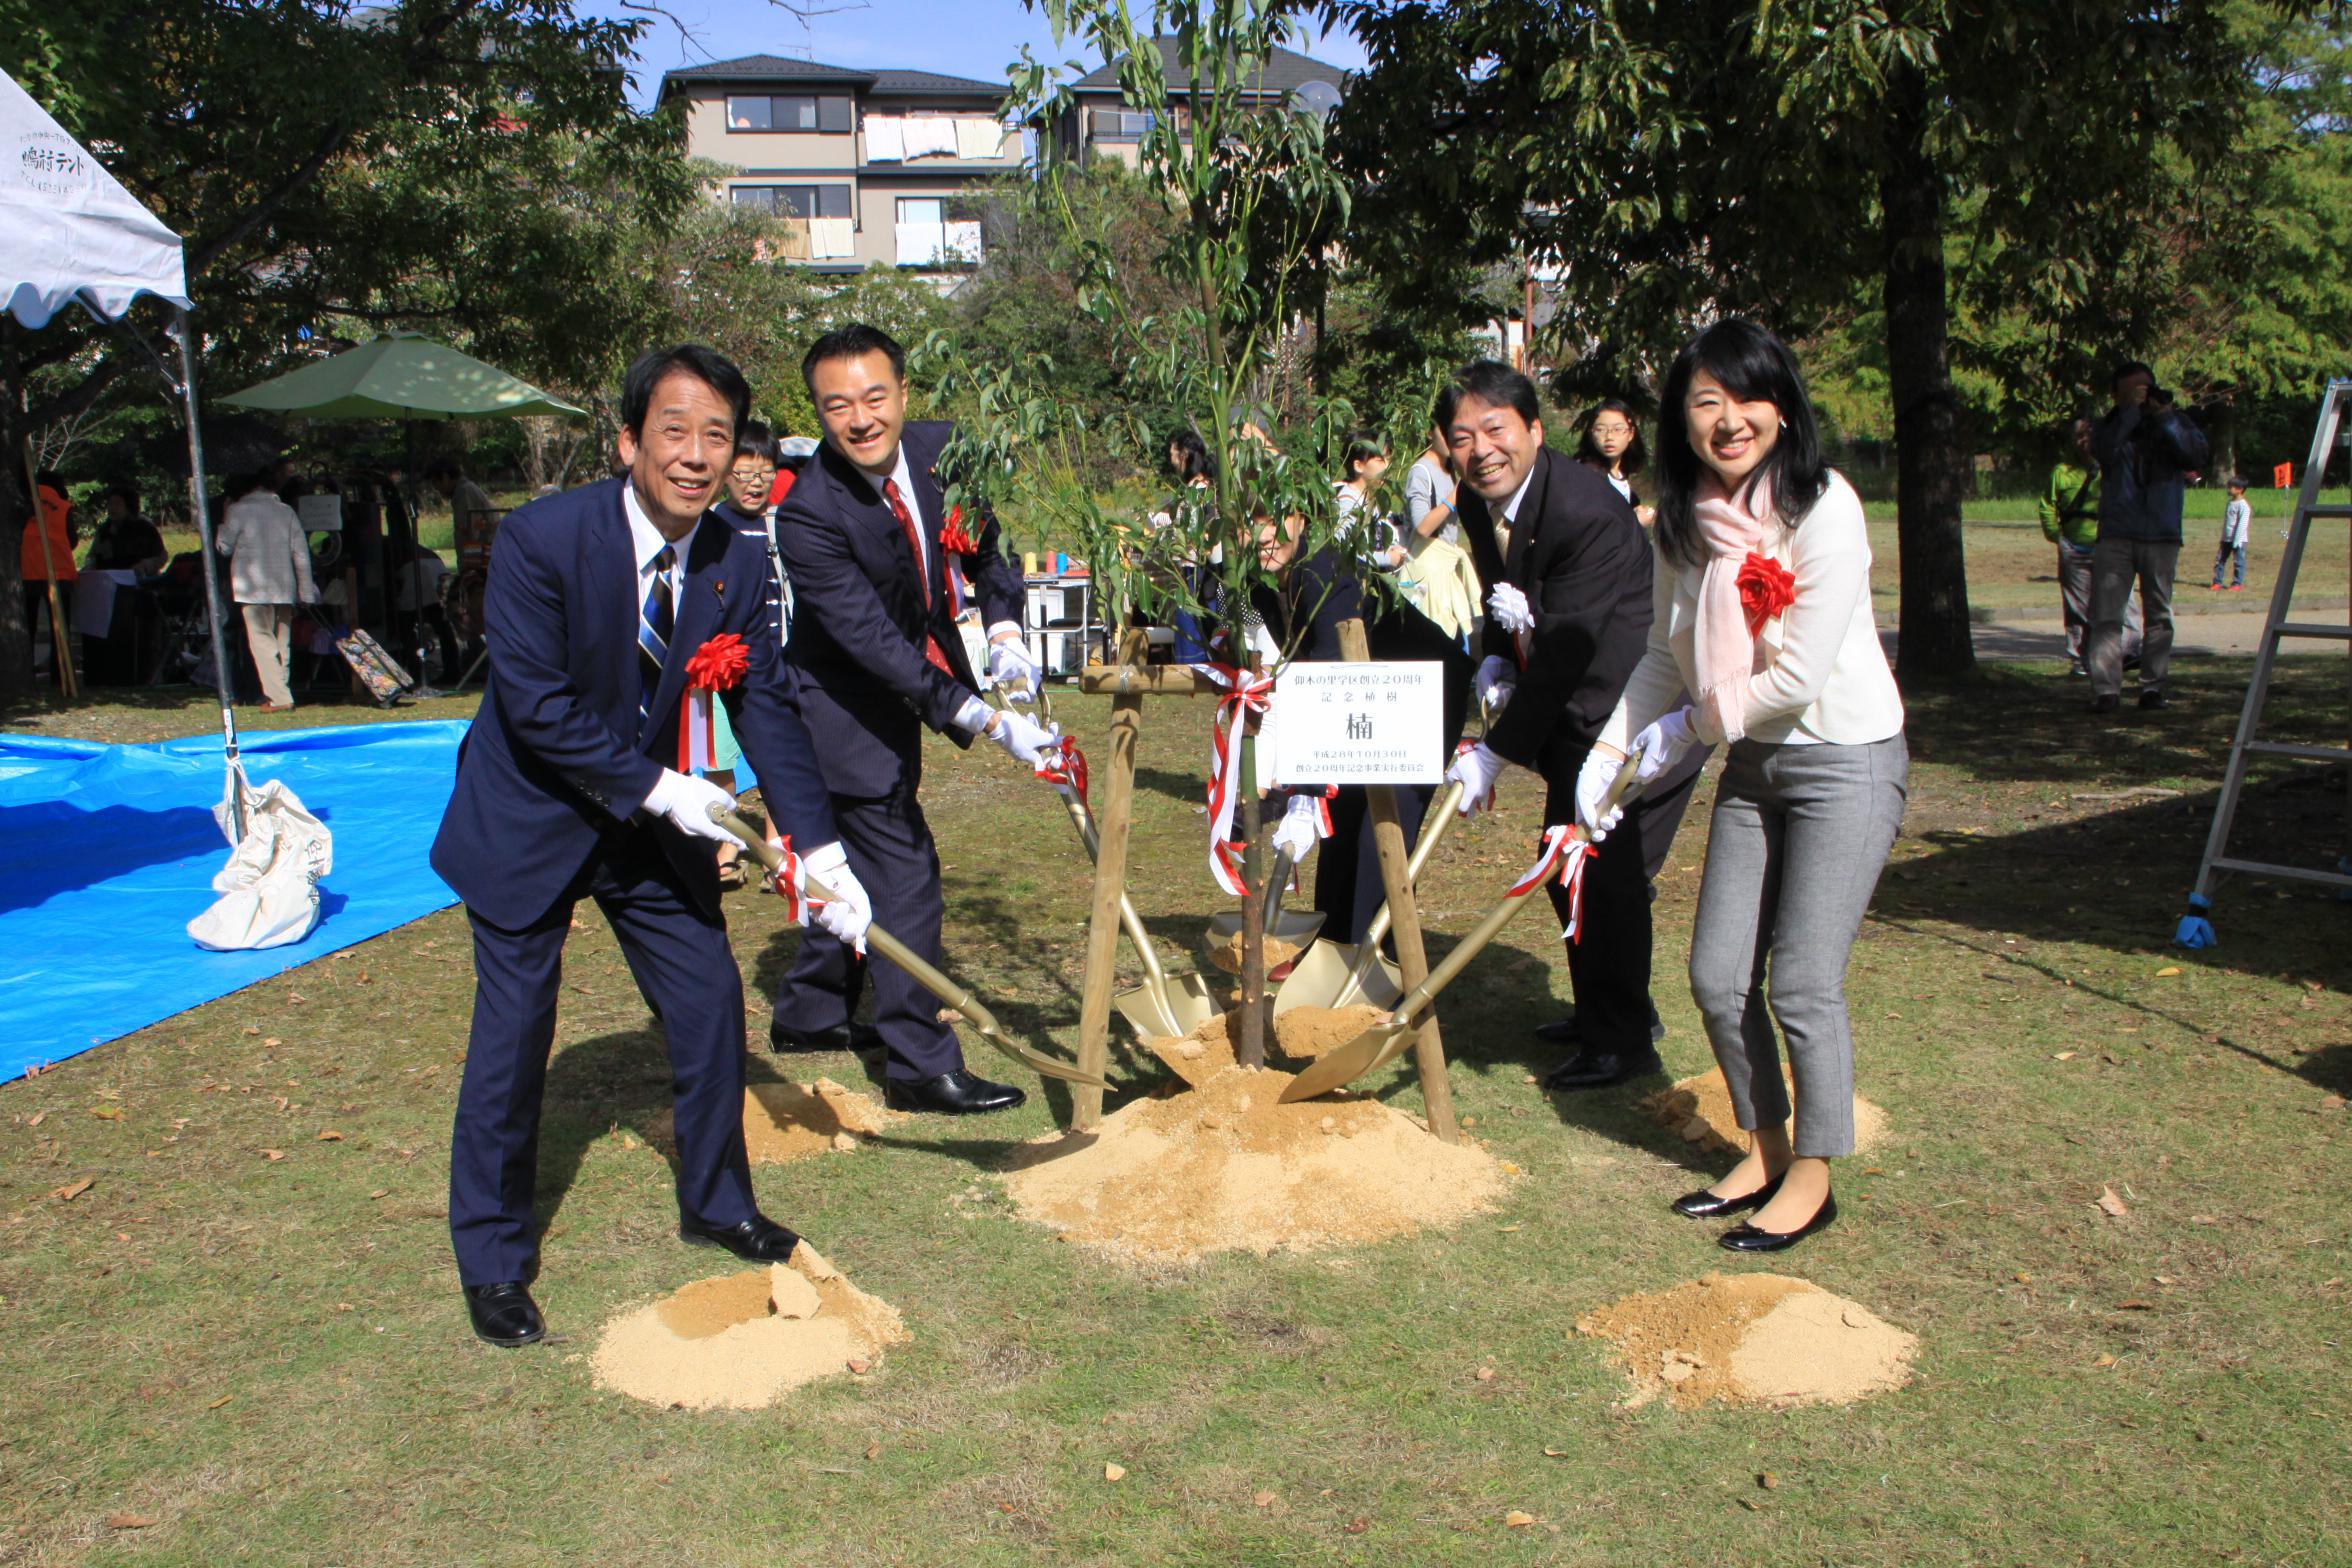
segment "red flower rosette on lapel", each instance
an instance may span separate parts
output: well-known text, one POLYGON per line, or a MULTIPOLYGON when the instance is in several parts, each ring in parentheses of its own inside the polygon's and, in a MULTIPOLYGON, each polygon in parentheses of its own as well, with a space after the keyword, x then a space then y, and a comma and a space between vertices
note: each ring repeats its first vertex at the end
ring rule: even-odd
POLYGON ((1769 558, 1752 551, 1745 556, 1735 580, 1750 637, 1758 634, 1766 622, 1784 613, 1794 601, 1794 577, 1787 569, 1769 558))
POLYGON ((691 655, 686 666, 687 686, 681 698, 678 772, 716 768, 715 729, 712 707, 714 696, 739 686, 749 668, 748 649, 739 634, 725 633, 706 641, 691 655))
POLYGON ((967 596, 964 583, 964 572, 956 557, 970 557, 978 553, 977 544, 962 524, 960 506, 951 506, 939 534, 939 541, 950 589, 950 617, 960 617, 967 596))

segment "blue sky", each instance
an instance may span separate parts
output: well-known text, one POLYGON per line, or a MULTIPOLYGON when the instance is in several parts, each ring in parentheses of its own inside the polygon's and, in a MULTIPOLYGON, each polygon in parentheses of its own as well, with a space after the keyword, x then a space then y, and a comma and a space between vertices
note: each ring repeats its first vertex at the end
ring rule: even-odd
MULTIPOLYGON (((870 0, 803 20, 769 0, 660 0, 668 16, 650 14, 653 25, 641 42, 633 97, 648 105, 665 70, 758 53, 786 55, 850 67, 920 69, 999 82, 1025 42, 1045 61, 1080 59, 1090 68, 1097 62, 1078 47, 1056 48, 1043 16, 1013 0, 870 0)), ((1350 69, 1364 64, 1363 51, 1351 36, 1343 33, 1310 41, 1306 53, 1350 69)), ((617 17, 649 17, 647 10, 615 0, 583 0, 583 13, 617 17)))

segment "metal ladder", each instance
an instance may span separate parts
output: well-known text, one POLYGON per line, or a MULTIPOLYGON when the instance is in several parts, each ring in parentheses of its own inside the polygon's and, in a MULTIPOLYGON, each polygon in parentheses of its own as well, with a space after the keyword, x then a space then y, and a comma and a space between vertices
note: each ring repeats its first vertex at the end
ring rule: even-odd
MULTIPOLYGON (((2352 893, 2352 859, 2339 858, 2333 871, 2302 864, 2274 863, 2231 857, 2226 850, 2252 756, 2275 756, 2352 764, 2352 748, 2303 745, 2256 738, 2281 642, 2290 636, 2352 642, 2352 625, 2292 621, 2290 607, 2312 520, 2352 520, 2352 505, 2320 503, 2322 480, 2352 398, 2352 379, 2334 379, 2326 388, 2262 637, 2187 915, 2178 923, 2173 943, 2186 948, 2211 947, 2217 939, 2210 917, 2216 873, 2234 872, 2315 882, 2352 893)), ((2348 791, 2348 813, 2352 813, 2352 791, 2348 791)))

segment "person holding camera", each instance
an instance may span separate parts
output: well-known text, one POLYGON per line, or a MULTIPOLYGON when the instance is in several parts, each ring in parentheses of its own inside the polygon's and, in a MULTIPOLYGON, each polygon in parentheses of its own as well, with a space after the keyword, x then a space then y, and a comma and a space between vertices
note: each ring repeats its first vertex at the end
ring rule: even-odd
POLYGON ((2186 476, 2209 460, 2208 440, 2143 362, 2127 361, 2110 378, 2114 407, 2095 426, 2091 448, 2101 472, 2098 531, 2092 559, 2091 631, 2086 659, 2093 688, 2092 712, 2111 713, 2120 705, 2125 611, 2136 579, 2142 613, 2139 707, 2158 710, 2169 705, 2165 687, 2173 638, 2171 600, 2180 549, 2186 476))

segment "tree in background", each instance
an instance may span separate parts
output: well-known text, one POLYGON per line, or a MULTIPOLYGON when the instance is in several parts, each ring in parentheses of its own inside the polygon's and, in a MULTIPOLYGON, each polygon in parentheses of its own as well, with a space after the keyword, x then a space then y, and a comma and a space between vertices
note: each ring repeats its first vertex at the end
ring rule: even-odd
MULTIPOLYGON (((361 12, 331 0, 259 0, 231 7, 200 0, 85 0, 66 8, 0 0, 0 62, 128 187, 184 239, 207 383, 284 367, 305 328, 319 349, 393 323, 449 335, 531 377, 562 381, 609 355, 608 334, 645 305, 616 274, 616 242, 632 221, 680 207, 693 196, 673 121, 637 115, 625 101, 622 64, 646 22, 584 18, 564 0, 396 0, 361 12)), ((0 434, 14 451, 23 425, 46 426, 100 404, 146 364, 135 346, 73 314, 35 335, 0 324, 0 434), (18 400, 29 383, 41 400, 21 416, 18 400)), ((20 689, 27 660, 15 552, 0 549, 0 691, 20 689)), ((0 538, 25 514, 17 485, 0 483, 0 538)), ((135 313, 152 336, 161 314, 149 303, 135 313)))
POLYGON ((1366 212, 1355 233, 1392 289, 1430 289, 1437 263, 1525 255, 1567 271, 1553 336, 1572 384, 1596 369, 1618 380, 1670 353, 1697 322, 1727 312, 1755 313, 1795 340, 1821 332, 1869 286, 1880 314, 1897 461, 1901 582, 1899 669, 1908 677, 1960 674, 1973 666, 1959 519, 1971 461, 1952 364, 1951 242, 1961 237, 1991 259, 1986 284, 2047 338, 2078 342, 2132 285, 2113 270, 2153 216, 2172 211, 2243 127, 2264 31, 2300 5, 2014 0, 1792 0, 1710 7, 1659 0, 1491 0, 1445 7, 1416 0, 1334 0, 1326 14, 1355 28, 1372 57, 1334 128, 1342 164, 1367 182, 1366 212))

